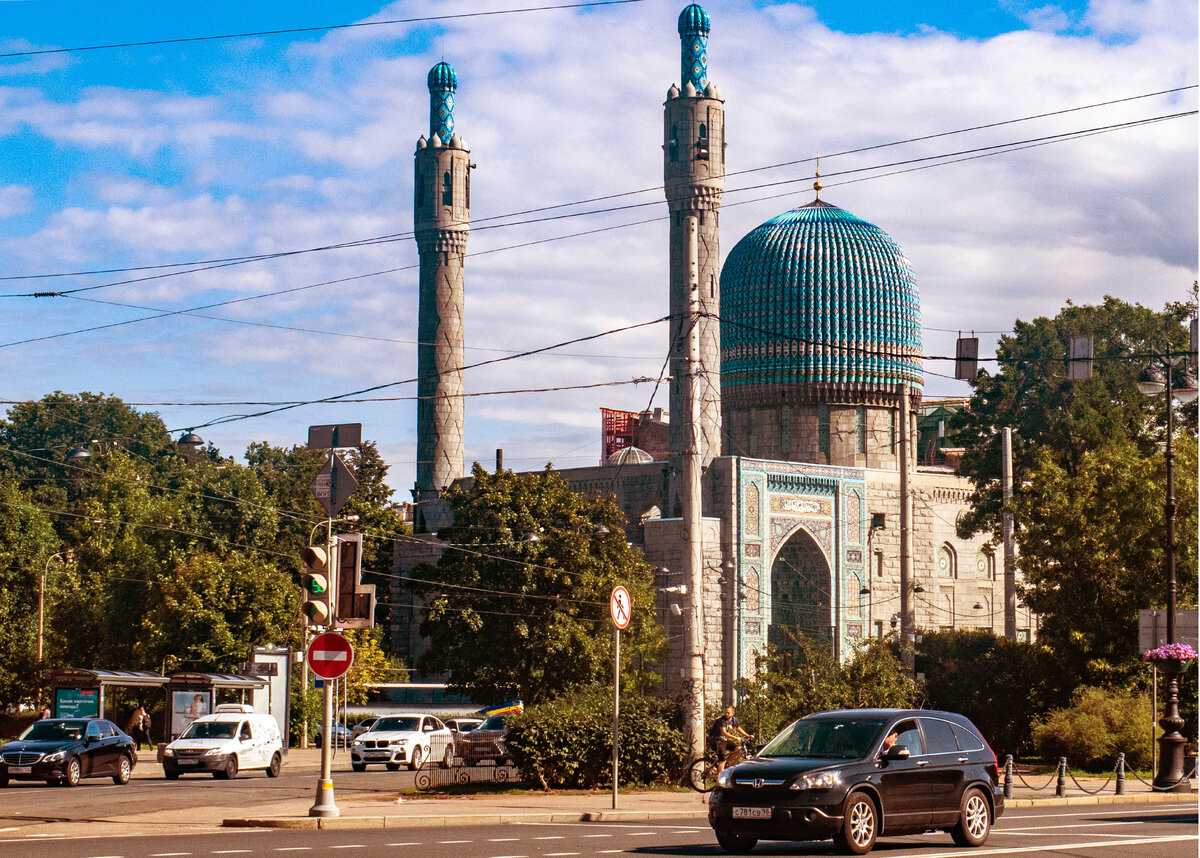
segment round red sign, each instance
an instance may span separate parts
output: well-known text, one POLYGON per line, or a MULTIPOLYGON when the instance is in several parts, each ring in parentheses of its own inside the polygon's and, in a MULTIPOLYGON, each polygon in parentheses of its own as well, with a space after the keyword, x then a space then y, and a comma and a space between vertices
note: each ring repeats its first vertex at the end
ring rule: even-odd
POLYGON ((630 594, 624 586, 618 585, 613 590, 610 599, 610 612, 613 622, 617 629, 625 629, 629 624, 631 617, 631 601, 630 594))
POLYGON ((348 671, 353 662, 354 655, 352 645, 341 635, 330 631, 316 636, 309 647, 307 658, 310 669, 319 677, 326 679, 337 679, 348 671))

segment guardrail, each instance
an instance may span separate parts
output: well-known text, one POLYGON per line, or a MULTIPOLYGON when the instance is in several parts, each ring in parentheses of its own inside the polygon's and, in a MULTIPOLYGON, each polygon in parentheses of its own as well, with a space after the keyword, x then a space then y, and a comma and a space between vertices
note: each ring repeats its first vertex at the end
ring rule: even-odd
POLYGON ((490 761, 485 761, 486 764, 469 765, 460 757, 455 757, 452 766, 443 766, 441 762, 426 761, 421 766, 415 776, 415 785, 418 790, 430 790, 453 784, 486 783, 519 783, 523 780, 520 771, 507 760, 501 764, 494 764, 490 761))
MULTIPOLYGON (((1115 780, 1115 795, 1125 795, 1126 771, 1124 753, 1119 753, 1113 771, 1109 773, 1104 783, 1094 789, 1088 789, 1069 771, 1066 757, 1059 757, 1055 772, 1044 785, 1038 786, 1030 784, 1015 768, 1012 754, 1006 755, 1004 769, 1004 794, 1006 798, 1012 798, 1014 777, 1027 789, 1037 792, 1049 789, 1053 783, 1055 790, 1055 797, 1066 797, 1066 784, 1068 776, 1074 783, 1076 788, 1088 795, 1096 795, 1102 792, 1115 780)), ((1181 785, 1196 777, 1198 764, 1193 759, 1191 771, 1183 776, 1179 781, 1164 787, 1157 786, 1143 779, 1134 770, 1130 771, 1134 778, 1157 792, 1172 792, 1181 785)))

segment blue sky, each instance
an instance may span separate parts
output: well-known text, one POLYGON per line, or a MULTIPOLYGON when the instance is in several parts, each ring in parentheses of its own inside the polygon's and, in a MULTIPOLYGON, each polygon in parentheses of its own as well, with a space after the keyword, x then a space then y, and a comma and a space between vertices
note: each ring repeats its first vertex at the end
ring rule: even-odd
MULTIPOLYGON (((478 361, 649 321, 666 313, 666 237, 661 190, 622 198, 644 208, 487 229, 484 219, 661 184, 661 103, 679 70, 678 2, 650 1, 613 6, 118 49, 0 58, 0 277, 187 263, 356 242, 410 231, 413 144, 427 129, 426 71, 443 56, 459 70, 457 124, 476 161, 467 278, 468 361, 478 361)), ((1109 0, 1048 4, 1010 3, 712 2, 709 70, 726 101, 731 172, 821 157, 827 199, 884 228, 905 247, 921 287, 926 353, 953 355, 955 331, 979 331, 984 354, 1014 319, 1055 314, 1067 300, 1091 303, 1108 294, 1154 306, 1185 298, 1197 268, 1197 121, 1192 116, 915 172, 895 173, 886 163, 1196 110, 1196 89, 851 155, 840 152, 1197 84, 1196 6, 1191 0, 1109 0)), ((392 482, 404 500, 413 474, 415 340, 415 244, 401 239, 143 280, 165 270, 1 280, 0 358, 8 362, 0 400, 35 399, 53 390, 109 392, 160 413, 173 430, 222 421, 197 431, 232 456, 254 441, 300 443, 309 424, 359 421, 392 465, 392 482), (296 408, 249 420, 229 417, 381 385, 370 401, 296 408), (25 294, 102 286, 59 299, 25 294)), ((662 392, 631 379, 658 375, 666 346, 666 330, 650 327, 467 372, 469 393, 611 384, 601 388, 479 396, 468 400, 467 455, 488 464, 499 446, 512 467, 591 465, 599 453, 599 407, 666 406, 662 392)), ((507 6, 461 2, 166 4, 149 16, 143 3, 0 1, 0 53, 473 12, 507 6)), ((730 177, 722 215, 723 253, 758 222, 811 199, 811 161, 730 177), (741 190, 764 181, 790 182, 762 192, 741 190)), ((926 395, 964 395, 944 361, 930 360, 926 395)))

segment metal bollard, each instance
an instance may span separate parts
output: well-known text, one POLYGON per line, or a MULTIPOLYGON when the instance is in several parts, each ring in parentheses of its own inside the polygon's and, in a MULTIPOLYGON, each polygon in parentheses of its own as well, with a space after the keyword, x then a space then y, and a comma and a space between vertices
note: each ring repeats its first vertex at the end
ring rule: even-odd
POLYGON ((1058 764, 1058 772, 1055 797, 1065 797, 1066 791, 1066 781, 1067 761, 1066 757, 1060 757, 1058 764))
POLYGON ((1120 796, 1125 794, 1125 754, 1121 751, 1118 755, 1116 766, 1116 777, 1115 794, 1120 796))
POLYGON ((1014 764, 1012 754, 1007 754, 1004 769, 1004 797, 1010 800, 1013 796, 1013 784, 1014 764))

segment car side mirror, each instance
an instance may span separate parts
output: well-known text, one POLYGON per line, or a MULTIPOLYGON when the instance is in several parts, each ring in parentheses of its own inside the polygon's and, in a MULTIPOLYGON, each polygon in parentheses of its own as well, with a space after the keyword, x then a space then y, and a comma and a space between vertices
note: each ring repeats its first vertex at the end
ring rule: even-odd
POLYGON ((885 751, 883 755, 885 759, 907 760, 910 756, 910 752, 907 746, 898 744, 892 746, 885 751))
POLYGON ((99 736, 91 734, 87 734, 84 738, 84 744, 87 745, 93 744, 99 741, 99 736))

